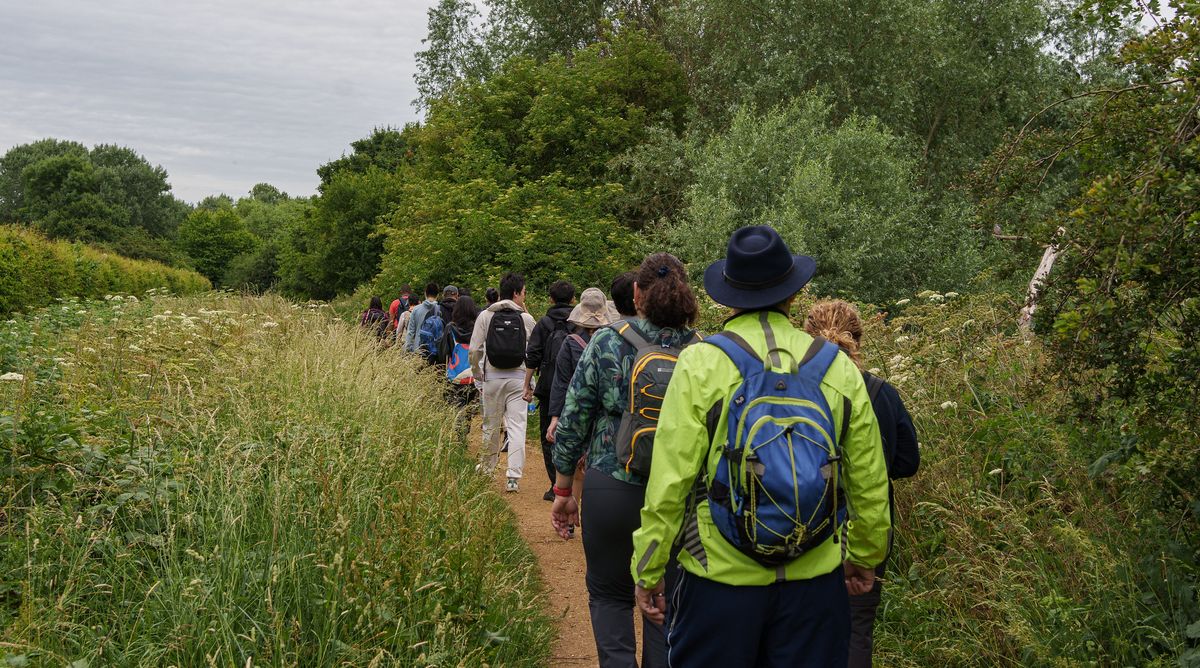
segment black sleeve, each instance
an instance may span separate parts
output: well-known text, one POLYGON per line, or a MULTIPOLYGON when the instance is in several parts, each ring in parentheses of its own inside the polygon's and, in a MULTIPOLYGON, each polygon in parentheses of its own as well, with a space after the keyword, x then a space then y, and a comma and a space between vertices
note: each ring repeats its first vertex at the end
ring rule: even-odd
POLYGON ((917 434, 910 415, 904 405, 903 401, 896 390, 889 386, 885 386, 894 409, 896 435, 895 442, 895 451, 890 474, 891 479, 899 479, 911 477, 917 473, 920 463, 920 455, 917 434))
POLYGON ((560 417, 565 407, 566 396, 574 373, 582 354, 582 350, 572 338, 566 338, 562 344, 562 348, 555 360, 555 371, 550 396, 550 402, 547 413, 552 417, 560 417))
POLYGON ((545 351, 547 327, 546 326, 546 317, 544 317, 536 323, 529 338, 527 346, 526 361, 526 368, 536 370, 540 368, 545 351))

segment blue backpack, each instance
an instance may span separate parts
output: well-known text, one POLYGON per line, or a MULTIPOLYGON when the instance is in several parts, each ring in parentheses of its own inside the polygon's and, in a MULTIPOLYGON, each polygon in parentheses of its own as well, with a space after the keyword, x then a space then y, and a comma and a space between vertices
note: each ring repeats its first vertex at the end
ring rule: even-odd
MULTIPOLYGON (((723 332, 705 340, 721 349, 736 365, 743 380, 727 406, 729 427, 723 435, 711 434, 720 452, 715 474, 705 490, 713 523, 725 539, 755 561, 772 568, 789 562, 834 536, 846 517, 846 502, 840 483, 842 455, 840 445, 849 426, 850 404, 845 401, 841 430, 835 430, 833 416, 821 388, 821 381, 840 351, 837 345, 817 337, 801 361, 788 374, 770 370, 744 339, 732 332, 723 332)), ((720 404, 710 416, 710 432, 716 432, 720 404)))
POLYGON ((449 350, 446 356, 446 370, 447 378, 452 384, 461 385, 469 385, 474 383, 473 371, 469 361, 469 341, 459 343, 452 327, 448 335, 449 350))
POLYGON ((437 305, 433 305, 430 312, 423 321, 418 332, 418 343, 421 354, 429 361, 436 361, 438 351, 444 334, 445 324, 441 314, 441 308, 437 305))

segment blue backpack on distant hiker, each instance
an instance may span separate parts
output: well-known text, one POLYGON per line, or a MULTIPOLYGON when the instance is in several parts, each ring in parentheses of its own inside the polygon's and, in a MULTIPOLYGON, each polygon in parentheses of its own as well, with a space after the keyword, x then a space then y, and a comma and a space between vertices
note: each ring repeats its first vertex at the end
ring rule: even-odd
MULTIPOLYGON (((770 370, 744 339, 732 332, 723 332, 705 340, 721 349, 736 365, 743 380, 728 405, 728 430, 715 441, 720 453, 714 478, 706 485, 712 521, 725 538, 741 552, 770 568, 788 563, 833 536, 846 518, 845 495, 841 488, 841 446, 849 426, 850 404, 845 400, 841 428, 837 430, 820 383, 840 351, 837 345, 817 337, 801 361, 786 374, 770 370)), ((723 406, 718 404, 709 418, 710 436, 714 436, 723 406)))
POLYGON ((452 384, 461 385, 469 385, 474 383, 473 371, 469 361, 469 340, 460 342, 456 338, 453 327, 448 335, 450 345, 446 357, 446 372, 447 378, 452 384))
POLYGON ((430 362, 436 362, 439 348, 444 335, 445 323, 441 315, 441 308, 436 305, 430 308, 430 312, 422 322, 418 334, 418 341, 420 352, 425 359, 430 362))

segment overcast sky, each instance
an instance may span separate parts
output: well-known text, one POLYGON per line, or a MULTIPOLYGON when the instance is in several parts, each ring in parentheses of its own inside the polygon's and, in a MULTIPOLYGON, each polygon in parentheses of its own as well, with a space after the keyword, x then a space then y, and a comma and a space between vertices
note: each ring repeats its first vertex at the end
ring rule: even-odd
POLYGON ((240 197, 258 182, 267 182, 295 195, 312 194, 317 183, 316 167, 348 150, 351 141, 368 135, 374 126, 400 126, 419 117, 415 109, 414 57, 426 30, 426 10, 435 0, 189 0, 0 0, 0 155, 13 146, 48 137, 128 146, 167 170, 175 195, 191 203, 216 192, 240 197))

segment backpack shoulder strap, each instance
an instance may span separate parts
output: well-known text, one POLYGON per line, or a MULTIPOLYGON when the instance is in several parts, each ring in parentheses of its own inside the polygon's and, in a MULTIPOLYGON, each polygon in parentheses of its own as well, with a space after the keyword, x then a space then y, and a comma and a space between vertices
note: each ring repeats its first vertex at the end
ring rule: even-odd
POLYGON ((864 378, 866 381, 869 397, 873 403, 884 385, 885 381, 877 376, 864 372, 864 378))
POLYGON ((725 331, 707 338, 702 342, 718 347, 734 363, 743 379, 760 372, 765 368, 762 360, 745 339, 733 332, 725 331))
POLYGON ((569 334, 567 338, 574 341, 579 345, 581 349, 586 348, 587 342, 578 333, 569 334))
POLYGON ((837 345, 820 337, 815 337, 807 352, 801 360, 798 371, 802 375, 819 384, 833 363, 840 351, 837 345))
POLYGON ((625 320, 620 326, 616 328, 617 333, 626 341, 632 345, 639 351, 651 345, 651 342, 643 336, 641 332, 629 322, 625 320))

